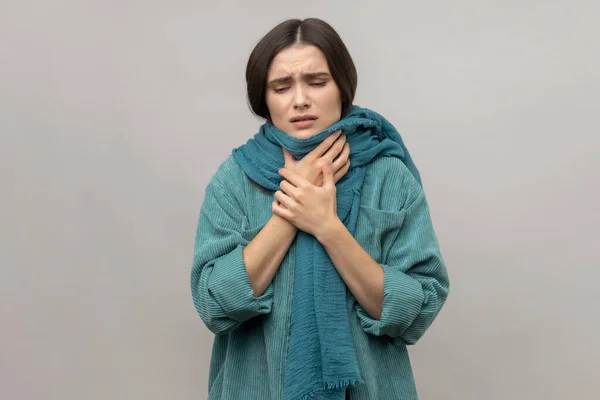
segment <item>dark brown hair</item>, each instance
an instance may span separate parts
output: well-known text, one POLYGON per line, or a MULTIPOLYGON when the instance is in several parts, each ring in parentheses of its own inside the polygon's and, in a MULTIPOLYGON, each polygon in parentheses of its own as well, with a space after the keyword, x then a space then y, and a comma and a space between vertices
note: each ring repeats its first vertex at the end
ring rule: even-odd
POLYGON ((342 102, 341 117, 345 116, 352 106, 357 86, 357 72, 352 59, 343 41, 334 29, 324 21, 316 18, 309 18, 304 20, 294 19, 289 19, 277 25, 260 40, 251 53, 247 64, 246 71, 247 92, 249 105, 253 113, 270 121, 270 116, 266 102, 266 83, 268 69, 274 57, 282 50, 296 43, 303 43, 315 45, 324 53, 333 79, 339 88, 342 102))

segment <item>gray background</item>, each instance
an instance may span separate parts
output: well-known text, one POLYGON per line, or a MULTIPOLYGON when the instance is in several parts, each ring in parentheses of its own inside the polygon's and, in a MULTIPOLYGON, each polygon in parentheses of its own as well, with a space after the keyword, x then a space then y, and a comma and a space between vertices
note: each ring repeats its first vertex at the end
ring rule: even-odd
POLYGON ((356 104, 377 110, 393 122, 402 133, 422 173, 434 221, 451 276, 452 288, 448 303, 426 336, 410 350, 421 399, 596 399, 600 390, 600 315, 594 302, 598 300, 600 227, 599 36, 597 1, 538 1, 368 2, 194 1, 1 1, 0 5, 0 192, 0 398, 10 399, 205 399, 212 336, 195 313, 188 287, 197 217, 208 178, 231 151, 253 135, 261 122, 250 114, 246 105, 244 73, 246 60, 256 41, 273 26, 285 18, 317 16, 330 22, 346 42, 360 72, 356 104))

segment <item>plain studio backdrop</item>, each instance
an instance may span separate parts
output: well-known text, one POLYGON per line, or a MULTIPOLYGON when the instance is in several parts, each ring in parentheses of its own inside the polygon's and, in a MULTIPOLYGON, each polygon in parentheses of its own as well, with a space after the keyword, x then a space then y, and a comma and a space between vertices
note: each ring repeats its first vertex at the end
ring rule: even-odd
POLYGON ((272 27, 286 18, 320 17, 332 24, 346 43, 360 73, 356 104, 381 112, 400 130, 422 174, 434 222, 452 282, 448 303, 425 336, 410 351, 420 396, 424 400, 597 399, 600 391, 600 312, 597 307, 600 279, 600 123, 599 3, 590 1, 455 1, 451 2, 279 1, 5 1, 0 2, 0 219, 0 398, 5 399, 205 399, 212 337, 192 306, 189 279, 197 219, 207 181, 232 150, 253 136, 261 122, 247 110, 244 68, 253 45, 272 27))

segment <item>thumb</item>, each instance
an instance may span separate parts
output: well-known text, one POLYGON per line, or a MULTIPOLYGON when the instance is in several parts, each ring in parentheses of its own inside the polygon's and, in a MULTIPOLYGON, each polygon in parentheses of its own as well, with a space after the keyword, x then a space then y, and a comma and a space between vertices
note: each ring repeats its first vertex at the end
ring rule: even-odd
POLYGON ((330 159, 323 167, 322 169, 323 175, 323 186, 328 187, 330 187, 335 186, 332 162, 330 159))

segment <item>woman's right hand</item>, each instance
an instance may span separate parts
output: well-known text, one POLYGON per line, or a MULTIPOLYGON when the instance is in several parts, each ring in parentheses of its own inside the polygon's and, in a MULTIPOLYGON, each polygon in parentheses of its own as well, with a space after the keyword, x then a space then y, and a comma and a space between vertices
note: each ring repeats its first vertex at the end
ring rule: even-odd
POLYGON ((285 168, 290 169, 312 183, 317 186, 321 186, 323 182, 322 168, 329 160, 333 161, 334 182, 337 182, 346 174, 350 166, 349 155, 350 151, 350 147, 346 140, 346 136, 341 134, 340 129, 330 135, 324 140, 319 145, 300 160, 296 160, 290 152, 283 148, 285 163, 285 168), (335 158, 339 153, 339 158, 335 158))

